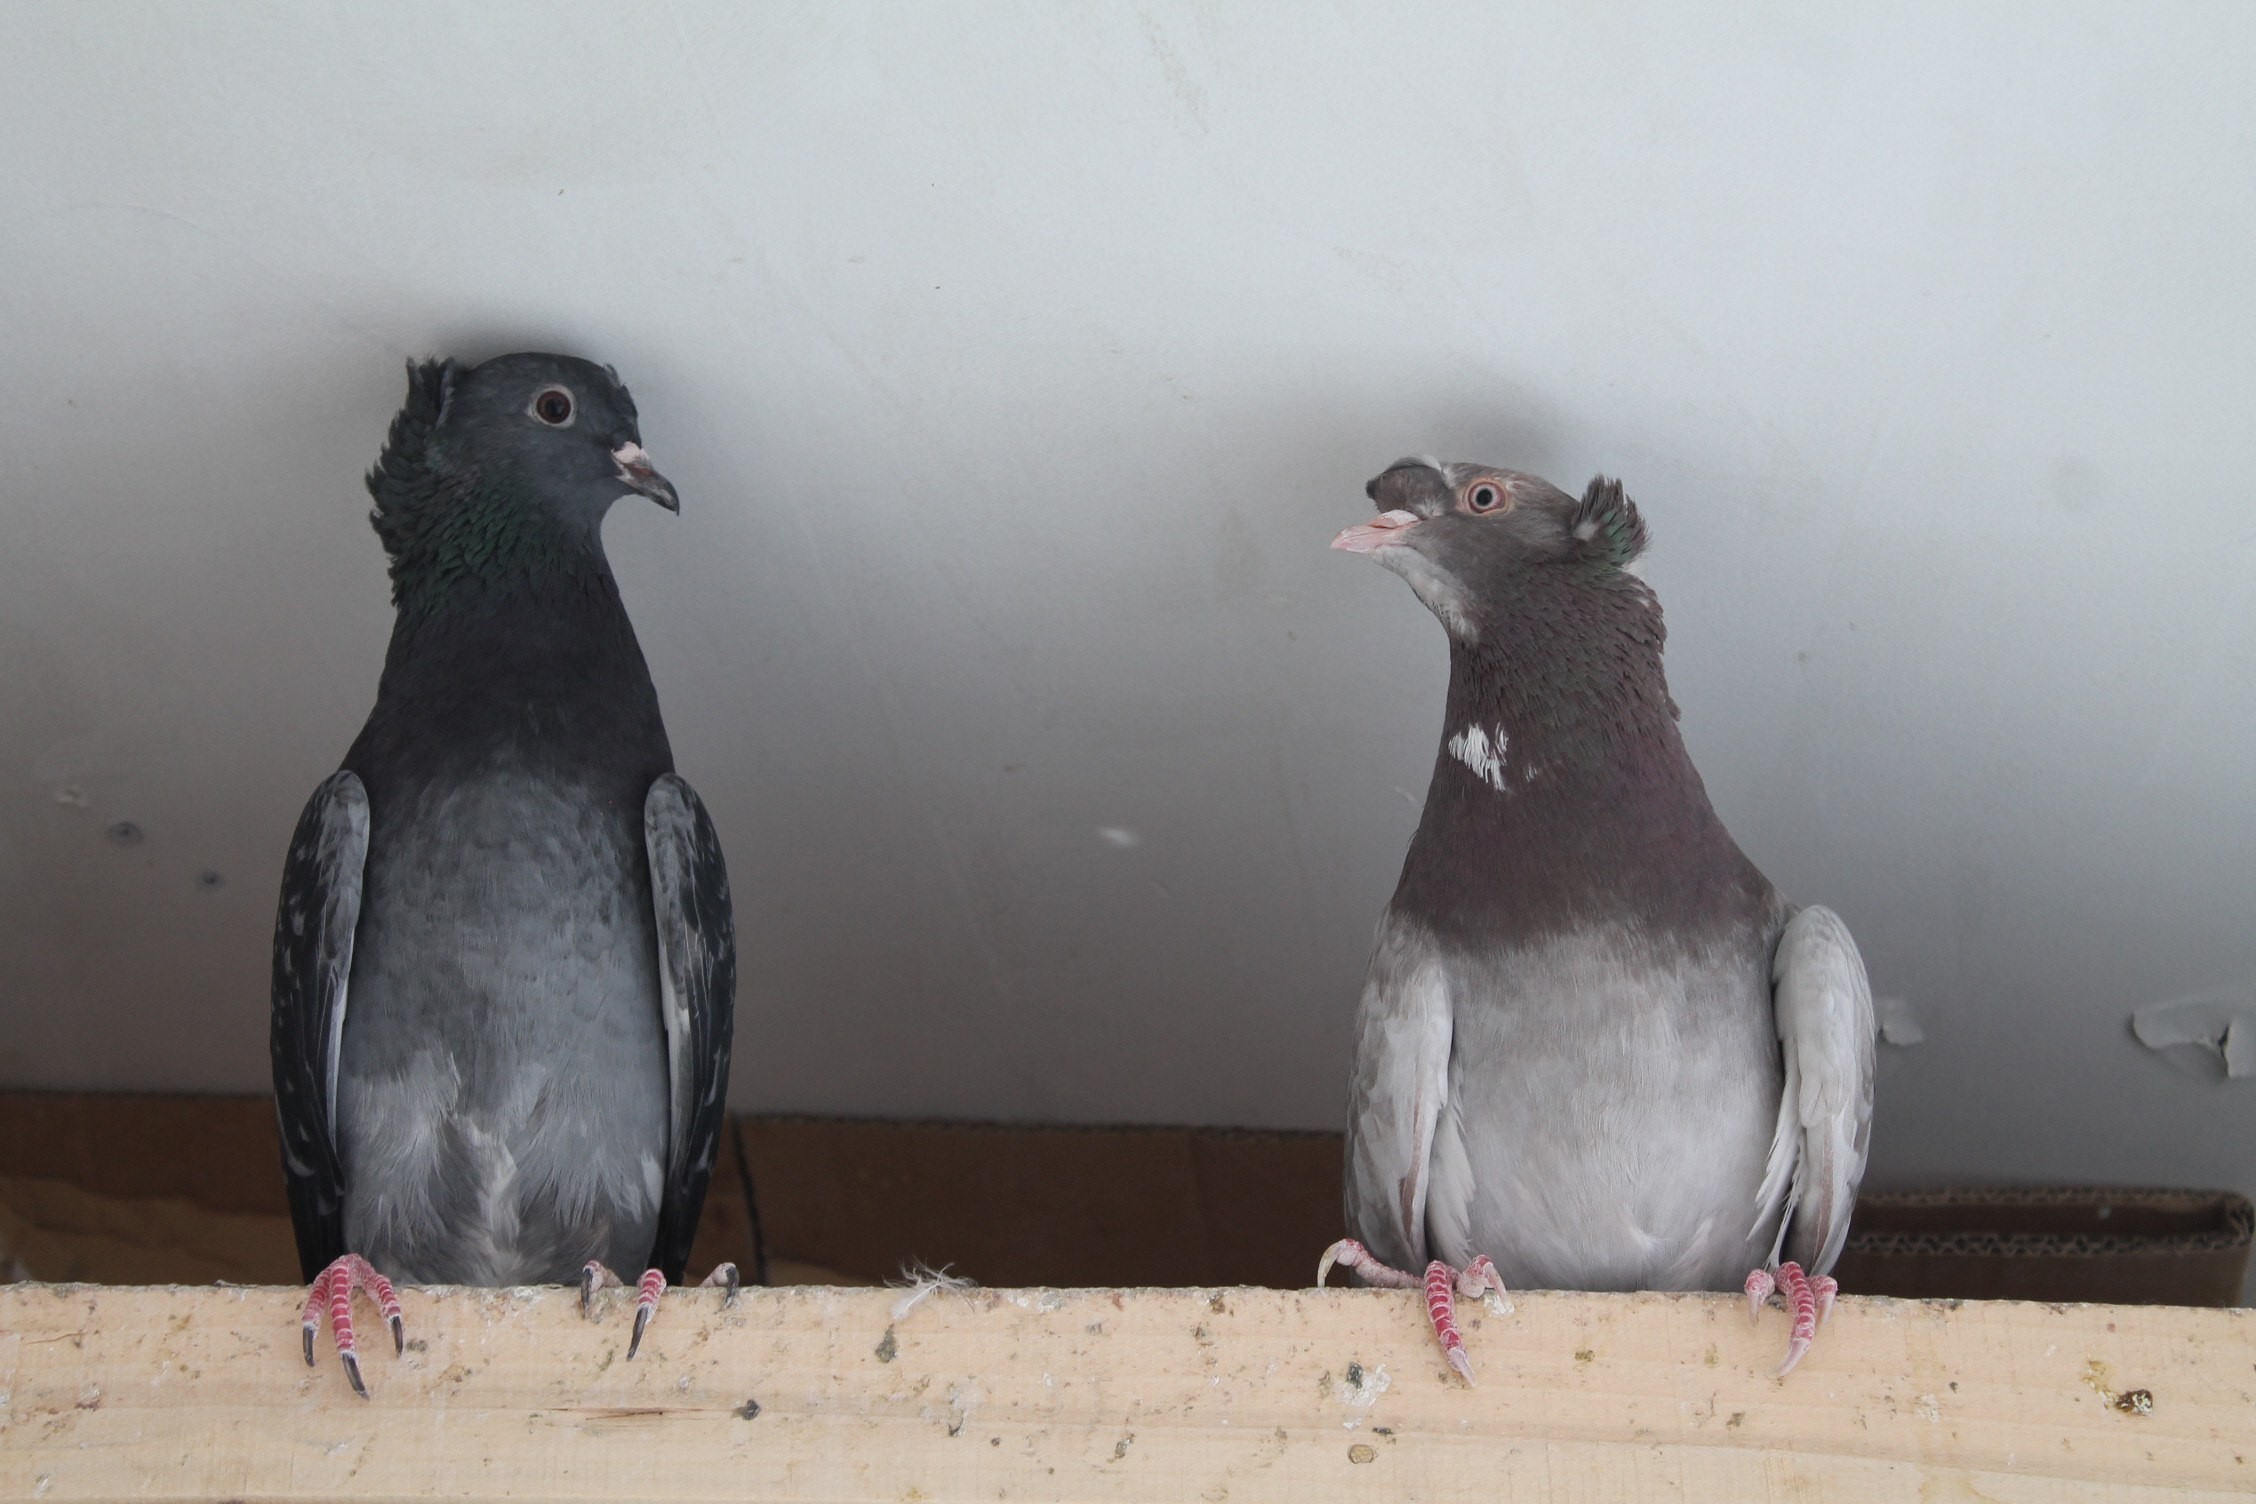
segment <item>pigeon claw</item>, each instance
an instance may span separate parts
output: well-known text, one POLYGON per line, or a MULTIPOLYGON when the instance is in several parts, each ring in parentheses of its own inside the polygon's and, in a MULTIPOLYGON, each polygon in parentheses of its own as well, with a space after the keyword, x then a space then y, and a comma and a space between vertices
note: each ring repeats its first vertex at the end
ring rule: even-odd
POLYGON ((309 1367, 314 1365, 314 1338, 325 1313, 341 1360, 354 1391, 365 1399, 370 1396, 359 1364, 352 1312, 352 1295, 360 1289, 369 1292, 394 1339, 396 1355, 404 1353, 404 1320, 394 1286, 363 1257, 349 1253, 332 1262, 313 1280, 301 1317, 302 1353, 309 1367))
POLYGON ((1827 1276, 1809 1277, 1798 1263, 1786 1260, 1774 1270, 1757 1269, 1748 1275, 1745 1286, 1751 1318, 1759 1319, 1761 1306, 1776 1293, 1790 1313, 1792 1321, 1786 1357, 1773 1376, 1782 1379, 1792 1371, 1813 1346, 1818 1327, 1831 1312, 1838 1293, 1838 1283, 1827 1276))
POLYGON ((654 1307, 642 1305, 638 1302, 638 1306, 626 1358, 631 1361, 638 1353, 640 1343, 654 1311, 654 1307))
POLYGON ((1448 1366, 1469 1384, 1473 1382, 1472 1370, 1455 1317, 1455 1298, 1484 1299, 1493 1313, 1503 1315, 1512 1309, 1504 1282, 1490 1257, 1478 1255, 1460 1271, 1439 1260, 1431 1261, 1421 1277, 1382 1263, 1355 1239, 1342 1239, 1330 1246, 1319 1261, 1318 1282, 1320 1287, 1335 1265, 1354 1271, 1368 1285, 1390 1288, 1416 1288, 1424 1291, 1429 1319, 1448 1366))
POLYGON ((635 1321, 627 1356, 630 1361, 636 1355, 645 1330, 657 1313, 660 1299, 668 1284, 661 1271, 650 1268, 643 1276, 638 1287, 635 1321))
POLYGON ((600 1290, 620 1284, 618 1277, 598 1260, 591 1259, 582 1269, 580 1282, 581 1288, 581 1309, 583 1317, 594 1320, 593 1300, 600 1290))
POLYGON ((1415 1288, 1422 1284, 1421 1278, 1393 1268, 1379 1261, 1364 1245, 1353 1239, 1341 1239, 1326 1249, 1320 1260, 1317 1284, 1322 1287, 1335 1265, 1358 1273, 1366 1284, 1388 1288, 1415 1288))
MULTIPOLYGON (((626 1356, 630 1361, 635 1357, 646 1332, 658 1313, 661 1297, 669 1285, 662 1271, 652 1268, 644 1273, 637 1285, 635 1317, 626 1356)), ((624 1281, 598 1260, 591 1260, 583 1268, 581 1278, 581 1301, 583 1314, 594 1319, 593 1298, 602 1288, 623 1287, 624 1281)), ((736 1264, 723 1261, 701 1283, 701 1287, 720 1287, 724 1289, 723 1308, 733 1305, 742 1284, 736 1264)))
POLYGON ((1479 1255, 1460 1273, 1458 1280, 1459 1293, 1469 1298, 1481 1298, 1494 1315, 1510 1314, 1514 1309, 1508 1290, 1492 1260, 1487 1255, 1479 1255))
POLYGON ((1776 1286, 1775 1279, 1767 1269, 1757 1268, 1747 1276, 1744 1287, 1750 1325, 1759 1323, 1761 1308, 1771 1298, 1776 1286))
POLYGON ((1469 1385, 1472 1381, 1471 1367, 1454 1316, 1454 1292, 1460 1278, 1444 1261, 1436 1260, 1429 1263, 1424 1275, 1423 1284, 1429 1318, 1448 1363, 1469 1385))
MULTIPOLYGON (((650 1268, 642 1277, 637 1286, 636 1314, 627 1356, 631 1360, 636 1354, 645 1331, 657 1311, 659 1299, 667 1285, 662 1271, 650 1268)), ((601 1290, 624 1286, 621 1278, 600 1261, 590 1259, 580 1274, 582 1315, 594 1320, 594 1298, 601 1290)))
POLYGON ((363 1380, 357 1356, 354 1352, 346 1351, 340 1354, 342 1363, 354 1392, 363 1399, 371 1398, 369 1392, 363 1380))

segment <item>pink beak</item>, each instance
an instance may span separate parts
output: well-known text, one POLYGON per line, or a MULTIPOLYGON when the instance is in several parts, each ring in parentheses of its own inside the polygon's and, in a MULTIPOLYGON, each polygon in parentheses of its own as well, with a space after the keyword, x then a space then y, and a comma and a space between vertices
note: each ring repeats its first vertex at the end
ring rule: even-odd
POLYGON ((1330 545, 1333 549, 1358 553, 1371 553, 1399 542, 1401 534, 1422 520, 1415 513, 1405 510, 1390 510, 1361 525, 1348 528, 1337 535, 1330 545))

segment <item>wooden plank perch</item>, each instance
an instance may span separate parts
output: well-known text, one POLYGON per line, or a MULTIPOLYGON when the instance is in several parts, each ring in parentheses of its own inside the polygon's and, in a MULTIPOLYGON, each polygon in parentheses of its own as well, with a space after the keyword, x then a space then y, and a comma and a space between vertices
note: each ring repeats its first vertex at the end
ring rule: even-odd
POLYGON ((276 1289, 0 1285, 0 1497, 11 1499, 306 1499, 901 1500, 1754 1499, 2224 1500, 2256 1492, 2256 1323, 2247 1311, 1844 1299, 1809 1360, 1785 1383, 1768 1377, 1785 1346, 1782 1314, 1750 1329, 1741 1303, 1722 1296, 1522 1294, 1510 1316, 1466 1312, 1478 1388, 1454 1382, 1438 1359, 1414 1291, 986 1290, 935 1293, 896 1316, 901 1291, 751 1288, 725 1313, 714 1291, 673 1292, 637 1361, 624 1362, 629 1300, 615 1293, 591 1324, 566 1290, 403 1290, 410 1350, 398 1359, 363 1305, 372 1401, 353 1397, 324 1338, 312 1370, 299 1358, 298 1293, 276 1289))

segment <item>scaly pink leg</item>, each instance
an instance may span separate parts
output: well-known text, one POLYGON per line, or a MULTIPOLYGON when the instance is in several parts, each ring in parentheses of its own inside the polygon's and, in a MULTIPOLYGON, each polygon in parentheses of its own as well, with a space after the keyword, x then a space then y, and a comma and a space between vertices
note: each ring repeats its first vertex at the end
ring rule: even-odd
POLYGON ((314 1280, 302 1313, 303 1354, 309 1367, 315 1364, 314 1342, 325 1307, 337 1349, 354 1391, 364 1399, 370 1397, 360 1370, 351 1309, 352 1297, 357 1288, 369 1290, 394 1338, 396 1354, 404 1352, 404 1326, 402 1310, 391 1282, 359 1255, 347 1254, 330 1263, 314 1280))
POLYGON ((1430 1262, 1423 1280, 1429 1317, 1449 1365, 1470 1385, 1473 1381, 1471 1366, 1454 1318, 1455 1297, 1478 1298, 1492 1290, 1499 1298, 1509 1299, 1500 1275, 1487 1255, 1479 1256, 1461 1271, 1454 1271, 1443 1261, 1430 1262))
POLYGON ((1447 1363, 1469 1384, 1473 1382, 1470 1363, 1454 1317, 1455 1297, 1478 1298, 1489 1292, 1508 1299, 1503 1282, 1492 1261, 1486 1255, 1478 1256, 1460 1272, 1437 1259, 1429 1264, 1422 1278, 1383 1264, 1356 1240, 1343 1239, 1328 1248, 1320 1261, 1318 1284, 1322 1284, 1335 1264, 1356 1271, 1370 1284, 1391 1288, 1423 1288, 1429 1317, 1447 1363))
MULTIPOLYGON (((661 1270, 653 1268, 645 1272, 637 1287, 636 1316, 627 1357, 630 1361, 635 1357, 646 1329, 657 1313, 660 1298, 668 1284, 661 1270)), ((581 1281, 583 1314, 593 1318, 592 1301, 595 1293, 604 1288, 623 1287, 623 1281, 599 1260, 590 1260, 583 1268, 581 1281)), ((701 1283, 701 1287, 725 1286, 724 1306, 733 1304, 740 1286, 739 1272, 733 1263, 723 1261, 701 1283)))
POLYGON ((1826 1276, 1808 1277, 1797 1262, 1787 1261, 1778 1266, 1775 1274, 1759 1268, 1749 1274, 1744 1286, 1751 1320, 1759 1319, 1760 1307, 1776 1293, 1791 1313, 1792 1321, 1787 1356, 1774 1376, 1784 1378, 1811 1348, 1820 1322, 1831 1313, 1838 1293, 1838 1282, 1826 1276))
POLYGON ((1353 1239, 1342 1239, 1327 1248, 1320 1260, 1317 1284, 1322 1287, 1335 1265, 1360 1273, 1368 1284, 1390 1288, 1415 1288, 1423 1282, 1419 1277, 1393 1268, 1376 1259, 1361 1243, 1353 1239))

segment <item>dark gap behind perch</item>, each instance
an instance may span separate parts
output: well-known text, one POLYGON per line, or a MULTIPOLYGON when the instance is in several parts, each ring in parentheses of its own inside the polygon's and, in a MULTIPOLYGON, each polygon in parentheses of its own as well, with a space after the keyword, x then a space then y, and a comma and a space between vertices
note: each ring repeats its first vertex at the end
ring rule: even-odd
MULTIPOLYGON (((751 1187, 776 1282, 884 1282, 913 1259, 995 1286, 1306 1285, 1322 1248, 1340 1233, 1339 1135, 1174 1128, 1096 1128, 916 1123, 746 1115, 724 1140, 692 1263, 692 1277, 722 1258, 757 1268, 751 1187)), ((0 1092, 0 1276, 109 1283, 297 1282, 269 1098, 0 1092)), ((1839 1273, 1847 1293, 2223 1305, 2237 1301, 2256 1220, 2247 1200, 2224 1192, 2061 1188, 1881 1193, 1864 1198, 1839 1273)))

